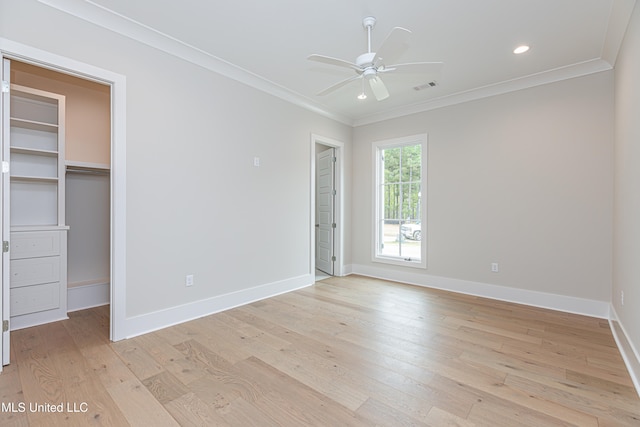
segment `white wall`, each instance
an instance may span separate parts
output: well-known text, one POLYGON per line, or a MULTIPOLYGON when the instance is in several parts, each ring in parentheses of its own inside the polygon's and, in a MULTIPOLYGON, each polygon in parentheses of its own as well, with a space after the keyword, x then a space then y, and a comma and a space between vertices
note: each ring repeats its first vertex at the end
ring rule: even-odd
MULTIPOLYGON (((637 381, 636 385, 640 393, 640 220, 640 84, 637 79, 640 74, 640 6, 636 6, 616 63, 615 108, 616 119, 615 128, 615 188, 613 282, 612 302, 616 314, 630 344, 635 350, 635 363, 630 364, 635 367, 637 381), (624 305, 621 304, 621 295, 624 291, 624 305)), ((630 351, 629 358, 633 357, 630 351)))
MULTIPOLYGON (((58 11, 33 0, 15 1, 1 0, 0 36, 122 74, 127 77, 127 317, 143 316, 272 283, 284 282, 309 274, 309 179, 310 137, 311 132, 348 143, 353 135, 351 129, 187 62, 58 11), (184 288, 184 274, 195 274, 195 287, 184 288), (253 156, 261 156, 261 168, 253 168, 253 156)), ((351 218, 352 234, 346 233, 347 260, 355 271, 377 268, 399 275, 407 269, 371 263, 372 175, 370 142, 424 132, 429 134, 428 209, 428 269, 410 271, 433 279, 444 278, 596 301, 610 301, 612 268, 613 176, 613 72, 606 72, 356 128, 353 132, 354 146, 347 144, 345 165, 353 164, 353 176, 347 176, 347 216, 351 218), (500 262, 500 274, 490 273, 490 262, 500 262)), ((632 120, 626 126, 637 132, 632 120)), ((638 314, 621 312, 621 318, 638 314)))
POLYGON ((127 168, 126 317, 131 318, 156 313, 155 321, 137 323, 137 330, 162 326, 219 306, 202 304, 219 296, 238 292, 249 298, 253 289, 262 285, 298 283, 310 276, 310 134, 314 133, 345 142, 350 140, 351 128, 315 114, 185 61, 73 17, 32 0, 16 2, 3 1, 0 17, 0 37, 48 51, 124 75, 127 80, 127 168), (184 286, 185 274, 195 274, 195 286, 188 288, 184 286), (261 167, 253 167, 253 156, 261 156, 261 167), (171 311, 178 306, 183 311, 171 311))
POLYGON ((354 167, 352 257, 353 271, 411 280, 416 283, 448 288, 452 281, 468 292, 483 294, 480 284, 499 285, 491 289, 494 298, 515 290, 528 291, 520 295, 541 297, 533 304, 555 307, 553 295, 567 296, 577 301, 584 299, 606 308, 610 299, 612 268, 613 110, 613 72, 605 72, 359 127, 354 130, 354 167), (388 266, 371 262, 372 228, 372 142, 418 133, 428 133, 428 155, 427 224, 428 266, 426 270, 388 266), (500 273, 491 273, 491 262, 499 262, 500 273))
POLYGON ((110 186, 109 173, 99 174, 67 171, 65 186, 65 222, 70 227, 67 236, 67 286, 71 287, 97 283, 106 284, 110 283, 110 186))

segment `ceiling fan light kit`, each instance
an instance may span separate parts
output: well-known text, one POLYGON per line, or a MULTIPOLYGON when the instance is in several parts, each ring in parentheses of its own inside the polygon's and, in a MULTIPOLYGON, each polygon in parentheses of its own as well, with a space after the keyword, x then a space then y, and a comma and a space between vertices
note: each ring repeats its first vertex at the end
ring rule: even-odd
POLYGON ((381 101, 389 97, 389 92, 379 74, 394 72, 399 73, 428 74, 432 77, 437 77, 443 64, 439 62, 422 62, 402 64, 394 64, 395 60, 402 55, 408 46, 408 40, 411 34, 409 30, 399 27, 394 27, 376 52, 372 52, 371 43, 371 32, 376 22, 374 17, 364 17, 362 24, 367 31, 367 52, 358 56, 354 62, 317 54, 310 55, 307 59, 345 68, 352 68, 357 74, 341 81, 318 93, 318 96, 326 95, 358 79, 363 79, 363 91, 358 95, 358 99, 365 99, 364 80, 367 81, 376 100, 381 101))
POLYGON ((356 97, 360 100, 363 100, 367 99, 367 94, 366 96, 364 80, 363 78, 362 83, 362 92, 356 97))

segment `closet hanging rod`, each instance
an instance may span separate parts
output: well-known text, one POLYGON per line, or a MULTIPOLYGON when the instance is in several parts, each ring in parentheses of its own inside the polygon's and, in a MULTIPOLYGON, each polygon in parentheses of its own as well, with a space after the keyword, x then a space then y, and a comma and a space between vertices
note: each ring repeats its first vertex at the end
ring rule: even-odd
POLYGON ((89 168, 73 166, 67 166, 66 168, 66 172, 69 173, 81 173, 99 175, 110 175, 110 170, 104 169, 89 168))

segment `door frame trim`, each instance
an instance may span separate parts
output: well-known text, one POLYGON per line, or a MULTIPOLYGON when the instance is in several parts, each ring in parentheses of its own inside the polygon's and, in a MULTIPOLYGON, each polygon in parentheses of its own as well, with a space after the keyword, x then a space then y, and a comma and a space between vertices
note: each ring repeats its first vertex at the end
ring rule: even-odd
POLYGON ((126 148, 126 76, 69 58, 0 37, 0 56, 16 60, 107 85, 111 88, 111 200, 111 243, 110 330, 110 340, 117 341, 126 338, 126 148))
MULTIPOLYGON (((10 261, 10 254, 3 251, 0 261, 1 265, 1 273, 0 284, 2 284, 2 289, 0 289, 0 320, 3 326, 0 342, 1 359, 0 364, 0 373, 4 366, 10 363, 10 330, 4 331, 4 321, 10 322, 10 285, 4 286, 5 283, 9 283, 10 279, 9 269, 10 261)), ((0 221, 0 228, 1 240, 8 241, 10 233, 9 215, 5 215, 8 211, 10 215, 10 201, 9 197, 10 179, 9 173, 3 172, 0 182, 0 194, 2 198, 0 205, 0 214, 3 217, 0 221)), ((6 110, 10 105, 10 96, 3 96, 0 107, 0 128, 2 128, 2 133, 0 140, 2 142, 0 158, 3 162, 7 160, 10 148, 4 141, 10 140, 10 120, 6 110)), ((10 72, 11 64, 9 60, 5 61, 4 56, 0 55, 0 59, 2 70, 0 73, 3 81, 10 81, 10 72)))
POLYGON ((310 166, 311 174, 310 179, 311 183, 310 188, 310 222, 309 226, 310 232, 310 268, 309 272, 312 278, 315 278, 315 265, 316 245, 315 232, 316 188, 316 145, 321 145, 331 148, 335 148, 336 163, 335 166, 335 186, 337 194, 335 200, 335 218, 336 226, 334 238, 334 255, 336 258, 334 265, 334 276, 342 276, 345 274, 344 267, 344 163, 343 159, 344 155, 344 143, 337 140, 312 133, 310 140, 310 166))

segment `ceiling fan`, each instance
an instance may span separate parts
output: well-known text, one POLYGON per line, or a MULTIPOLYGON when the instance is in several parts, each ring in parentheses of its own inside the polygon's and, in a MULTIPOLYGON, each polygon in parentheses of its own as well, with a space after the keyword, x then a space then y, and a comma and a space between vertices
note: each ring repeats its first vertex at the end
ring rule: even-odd
MULTIPOLYGON (((389 93, 380 76, 387 73, 439 74, 443 62, 421 62, 398 64, 393 64, 406 50, 411 31, 400 27, 393 28, 376 52, 371 52, 371 32, 376 22, 375 17, 364 17, 363 23, 368 35, 368 51, 358 56, 354 62, 317 54, 313 54, 307 57, 308 60, 354 69, 356 75, 341 81, 318 93, 318 96, 326 95, 350 83, 359 79, 365 79, 368 83, 375 98, 379 101, 389 98, 389 93)), ((366 98, 363 81, 363 91, 359 96, 360 100, 366 98)))

